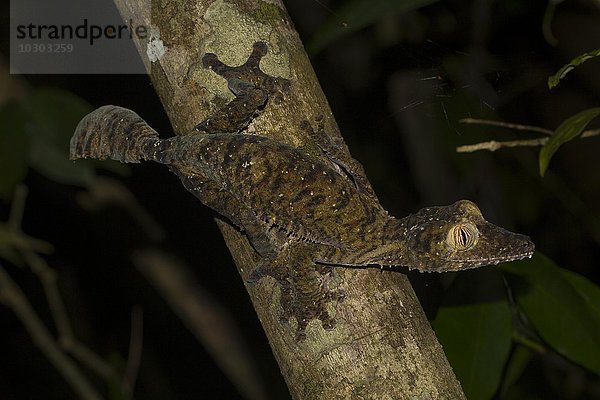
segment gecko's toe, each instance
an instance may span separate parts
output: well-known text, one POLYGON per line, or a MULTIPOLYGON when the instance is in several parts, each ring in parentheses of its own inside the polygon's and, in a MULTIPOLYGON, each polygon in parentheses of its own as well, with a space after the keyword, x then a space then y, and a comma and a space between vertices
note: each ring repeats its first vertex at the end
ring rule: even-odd
POLYGON ((268 267, 268 264, 258 264, 250 273, 246 278, 246 282, 249 283, 256 283, 262 279, 264 277, 269 276, 273 276, 273 272, 271 268, 268 267))
POLYGON ((320 309, 320 314, 318 318, 321 322, 323 329, 328 330, 332 330, 334 329, 336 325, 336 321, 330 314, 327 310, 323 309, 320 309))
POLYGON ((265 42, 261 41, 258 41, 253 44, 253 50, 257 52, 260 56, 263 56, 267 54, 268 48, 267 44, 265 42))
POLYGON ((307 320, 299 320, 297 326, 295 337, 296 342, 301 342, 305 341, 307 336, 305 331, 307 326, 308 322, 307 320))
POLYGON ((209 68, 216 64, 219 61, 217 55, 212 53, 206 53, 202 58, 202 63, 204 68, 209 68))
POLYGON ((313 320, 320 320, 323 328, 327 330, 333 330, 336 324, 335 320, 326 309, 329 302, 338 300, 343 298, 343 293, 337 290, 331 291, 324 291, 322 287, 317 293, 313 292, 309 293, 300 291, 289 280, 279 281, 281 290, 280 301, 281 311, 279 315, 279 321, 282 323, 290 323, 290 319, 295 319, 297 323, 296 334, 296 340, 303 341, 306 337, 305 330, 307 325, 313 320))
POLYGON ((328 294, 330 301, 338 302, 342 302, 345 298, 345 291, 342 289, 336 289, 334 290, 330 290, 328 294))

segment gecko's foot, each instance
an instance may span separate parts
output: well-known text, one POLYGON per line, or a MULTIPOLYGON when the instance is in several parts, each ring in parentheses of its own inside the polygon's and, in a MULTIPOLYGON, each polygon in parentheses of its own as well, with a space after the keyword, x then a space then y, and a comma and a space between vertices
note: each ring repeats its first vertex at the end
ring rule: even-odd
POLYGON ((294 257, 294 253, 301 255, 310 254, 302 245, 300 249, 293 249, 284 255, 280 254, 277 258, 261 263, 250 275, 247 280, 251 282, 256 282, 265 276, 270 276, 276 279, 281 289, 281 295, 280 300, 282 311, 279 316, 279 321, 288 323, 291 317, 297 321, 296 336, 296 341, 303 341, 306 337, 305 329, 309 322, 315 319, 320 320, 324 329, 329 330, 335 328, 335 320, 327 310, 327 303, 340 301, 345 297, 341 290, 331 288, 332 274, 334 273, 333 268, 315 264, 305 256, 300 259, 294 257))
POLYGON ((288 90, 290 86, 289 80, 279 77, 274 77, 266 74, 259 68, 260 61, 267 53, 268 48, 265 42, 256 42, 253 46, 253 50, 245 63, 239 66, 229 66, 220 61, 217 55, 210 53, 205 54, 202 60, 203 66, 210 69, 227 80, 229 89, 237 96, 214 115, 201 122, 196 126, 197 130, 204 131, 208 133, 235 133, 244 130, 252 120, 265 105, 270 97, 281 101, 283 92, 288 90))
POLYGON ((343 291, 339 289, 334 290, 330 289, 328 283, 331 279, 329 275, 321 275, 315 270, 311 271, 306 271, 311 277, 305 276, 299 280, 296 275, 291 281, 285 281, 280 285, 281 289, 281 301, 282 311, 279 317, 280 322, 285 323, 289 322, 290 318, 294 318, 297 322, 296 333, 296 341, 302 341, 306 339, 306 328, 309 322, 315 319, 320 320, 323 328, 326 330, 331 330, 335 328, 336 322, 327 310, 327 303, 334 301, 341 301, 344 297, 343 291))
POLYGON ((341 146, 333 141, 334 138, 328 136, 325 129, 324 115, 319 114, 314 117, 314 127, 309 120, 301 120, 300 127, 322 151, 325 155, 329 157, 341 151, 341 146))

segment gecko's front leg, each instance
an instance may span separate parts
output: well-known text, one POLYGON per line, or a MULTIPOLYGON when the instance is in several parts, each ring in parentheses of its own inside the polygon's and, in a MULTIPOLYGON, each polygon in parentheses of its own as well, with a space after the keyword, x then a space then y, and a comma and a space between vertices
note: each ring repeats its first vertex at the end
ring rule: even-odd
POLYGON ((259 67, 260 60, 267 54, 267 44, 261 41, 254 43, 252 52, 244 64, 234 67, 222 63, 215 54, 209 53, 202 58, 203 66, 210 69, 227 80, 229 88, 236 96, 233 100, 213 115, 198 124, 195 129, 209 133, 236 133, 242 131, 265 105, 270 98, 277 97, 289 89, 290 84, 289 80, 279 77, 275 77, 265 74, 259 67))

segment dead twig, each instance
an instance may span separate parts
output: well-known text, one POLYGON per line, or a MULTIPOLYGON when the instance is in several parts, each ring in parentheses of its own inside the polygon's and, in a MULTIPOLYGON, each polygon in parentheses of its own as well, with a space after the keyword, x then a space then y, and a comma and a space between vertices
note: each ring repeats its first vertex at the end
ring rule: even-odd
POLYGON ((2 232, 6 242, 18 253, 24 262, 38 278, 42 284, 45 294, 57 332, 56 341, 36 313, 24 294, 4 269, 0 269, 0 301, 12 309, 22 322, 35 343, 81 398, 88 399, 97 399, 101 398, 68 354, 106 380, 114 376, 115 372, 107 362, 75 338, 57 283, 57 274, 37 252, 51 252, 52 246, 46 242, 27 236, 22 230, 22 222, 28 190, 25 186, 19 186, 15 193, 6 227, 2 232))
MULTIPOLYGON (((541 146, 545 145, 548 141, 549 137, 520 140, 508 141, 495 141, 495 140, 468 145, 458 146, 455 150, 460 153, 480 151, 481 150, 495 151, 501 148, 516 147, 541 146)), ((539 133, 550 136, 555 132, 541 127, 503 122, 499 121, 469 118, 465 118, 458 121, 462 123, 497 126, 520 131, 527 131, 539 133)), ((600 135, 600 129, 585 130, 579 137, 584 138, 600 135)))
POLYGON ((10 277, 10 276, 0 264, 0 302, 11 308, 17 317, 23 324, 35 344, 63 377, 77 394, 81 399, 98 400, 102 398, 96 391, 74 362, 68 357, 63 352, 58 346, 50 333, 39 317, 36 313, 24 294, 18 286, 10 277))

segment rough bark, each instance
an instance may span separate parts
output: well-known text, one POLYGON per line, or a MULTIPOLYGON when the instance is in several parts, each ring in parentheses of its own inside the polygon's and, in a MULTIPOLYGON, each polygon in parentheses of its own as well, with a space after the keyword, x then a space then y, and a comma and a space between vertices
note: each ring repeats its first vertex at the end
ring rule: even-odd
MULTIPOLYGON (((306 342, 298 343, 294 340, 295 323, 282 324, 278 320, 279 311, 278 288, 272 279, 266 279, 246 286, 293 398, 298 399, 461 399, 464 395, 405 275, 400 272, 338 268, 347 299, 331 309, 337 320, 337 327, 332 331, 324 331, 318 321, 309 323, 306 342)), ((155 1, 150 14, 141 0, 115 0, 124 18, 153 28, 153 32, 158 33, 168 51, 151 66, 151 78, 176 133, 185 133, 232 98, 224 79, 202 67, 200 61, 203 54, 210 52, 217 54, 220 60, 229 65, 239 65, 246 60, 254 42, 261 40, 269 44, 269 53, 261 62, 261 69, 270 75, 291 79, 292 87, 281 107, 269 107, 251 124, 250 129, 297 146, 307 145, 310 141, 299 127, 302 120, 311 120, 318 115, 324 115, 326 131, 338 141, 342 141, 338 128, 299 38, 280 0, 155 1)), ((245 278, 258 258, 245 238, 225 223, 218 223, 241 275, 245 278)), ((141 54, 146 57, 147 40, 139 43, 141 54)))

